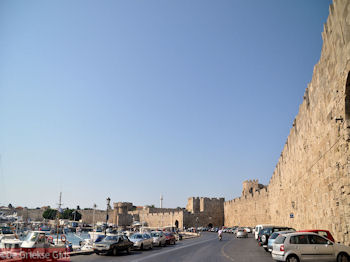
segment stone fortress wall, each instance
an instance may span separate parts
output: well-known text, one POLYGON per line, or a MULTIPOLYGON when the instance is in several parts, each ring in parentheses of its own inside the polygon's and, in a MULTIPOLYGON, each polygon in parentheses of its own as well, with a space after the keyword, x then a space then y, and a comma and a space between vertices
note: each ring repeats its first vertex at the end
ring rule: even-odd
MULTIPOLYGON (((43 214, 45 210, 45 208, 32 209, 30 208, 15 208, 10 210, 8 209, 0 209, 0 212, 4 213, 6 215, 10 215, 16 212, 18 216, 22 217, 23 221, 44 221, 43 214)), ((82 215, 82 222, 89 224, 100 222, 105 222, 106 218, 106 210, 97 210, 93 211, 92 209, 88 209, 86 210, 81 210, 77 211, 82 215)), ((113 211, 109 209, 109 218, 108 222, 112 224, 112 215, 113 211)))
POLYGON ((145 213, 140 213, 139 216, 139 221, 142 222, 146 222, 147 226, 152 227, 160 227, 171 226, 175 226, 176 221, 178 221, 178 227, 181 228, 184 226, 184 212, 182 211, 173 211, 169 212, 165 212, 145 213))
POLYGON ((24 221, 27 221, 29 219, 33 221, 42 221, 43 219, 42 214, 44 211, 44 209, 38 209, 20 208, 21 209, 16 208, 16 209, 4 213, 11 214, 13 213, 13 211, 17 213, 17 215, 22 217, 24 221))
MULTIPOLYGON (((98 210, 96 209, 95 211, 91 209, 87 210, 81 210, 77 211, 82 215, 82 222, 89 224, 100 222, 98 223, 105 223, 106 221, 106 210, 98 210)), ((111 223, 112 223, 112 215, 113 211, 111 210, 109 210, 109 217, 108 222, 111 223)))
POLYGON ((182 208, 170 209, 172 208, 161 208, 145 207, 141 209, 131 210, 132 204, 130 203, 119 202, 114 204, 113 223, 118 226, 122 227, 126 227, 137 221, 150 227, 154 227, 175 226, 176 222, 179 228, 186 227, 186 228, 196 226, 207 226, 210 224, 218 227, 224 225, 224 198, 209 198, 189 197, 186 209, 182 208))
POLYGON ((254 226, 258 224, 271 224, 271 218, 269 210, 268 192, 265 186, 261 187, 257 180, 252 181, 248 180, 243 182, 243 187, 242 196, 238 198, 228 201, 224 202, 224 216, 225 226, 233 226, 237 225, 246 226, 254 226))
POLYGON ((330 230, 338 241, 350 244, 350 153, 349 149, 350 131, 350 0, 335 0, 330 7, 330 13, 322 34, 323 44, 320 60, 314 68, 312 79, 305 92, 303 101, 299 108, 299 112, 294 121, 289 135, 269 183, 266 189, 253 190, 247 193, 245 188, 241 197, 225 202, 225 226, 238 225, 254 226, 258 223, 267 223, 290 226, 297 229, 310 228, 321 228, 330 230))
POLYGON ((207 226, 210 224, 213 226, 222 226, 224 223, 224 205, 225 199, 223 198, 190 197, 187 204, 186 208, 187 212, 185 215, 185 222, 186 227, 199 226, 207 226))

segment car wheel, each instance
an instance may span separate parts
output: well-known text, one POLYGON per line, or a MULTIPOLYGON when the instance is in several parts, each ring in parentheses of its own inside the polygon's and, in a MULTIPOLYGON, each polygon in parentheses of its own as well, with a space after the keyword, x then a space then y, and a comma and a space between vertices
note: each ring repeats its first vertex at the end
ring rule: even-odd
POLYGON ((140 249, 143 250, 143 244, 141 244, 140 249))
POLYGON ((99 252, 95 252, 96 255, 100 255, 100 253, 99 252))
POLYGON ((268 252, 268 248, 263 247, 265 248, 263 249, 267 252, 268 252))
POLYGON ((340 253, 337 257, 337 262, 349 262, 349 256, 345 253, 340 253))
POLYGON ((131 253, 131 247, 128 247, 126 251, 128 255, 129 254, 131 253))
POLYGON ((112 252, 113 256, 116 256, 118 252, 117 248, 115 247, 114 247, 112 252))
POLYGON ((286 261, 289 262, 299 262, 299 260, 297 256, 293 255, 289 256, 288 256, 286 261))

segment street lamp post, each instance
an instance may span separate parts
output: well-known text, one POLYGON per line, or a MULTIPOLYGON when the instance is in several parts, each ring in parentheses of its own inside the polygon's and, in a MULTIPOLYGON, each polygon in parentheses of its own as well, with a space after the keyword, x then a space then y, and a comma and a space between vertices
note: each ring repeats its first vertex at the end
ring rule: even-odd
POLYGON ((107 206, 106 213, 107 211, 106 216, 106 224, 105 231, 105 235, 106 237, 106 232, 108 224, 108 217, 109 219, 108 215, 108 211, 110 203, 111 198, 110 200, 109 196, 106 200, 107 206))

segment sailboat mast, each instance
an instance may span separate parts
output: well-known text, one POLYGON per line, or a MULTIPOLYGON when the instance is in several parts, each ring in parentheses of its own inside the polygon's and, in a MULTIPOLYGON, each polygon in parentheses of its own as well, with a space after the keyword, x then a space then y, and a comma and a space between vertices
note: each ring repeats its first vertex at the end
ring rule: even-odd
POLYGON ((62 192, 60 192, 58 207, 58 210, 56 218, 57 219, 56 224, 57 222, 57 233, 56 231, 57 235, 57 242, 55 243, 59 244, 58 243, 59 236, 58 238, 59 232, 59 215, 61 208, 62 202, 61 204, 62 192))

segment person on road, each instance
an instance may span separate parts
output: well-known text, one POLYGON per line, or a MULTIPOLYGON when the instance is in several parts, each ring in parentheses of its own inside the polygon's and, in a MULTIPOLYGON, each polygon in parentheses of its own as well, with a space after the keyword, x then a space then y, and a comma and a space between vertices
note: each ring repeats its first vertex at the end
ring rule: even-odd
POLYGON ((219 241, 220 240, 222 240, 222 233, 223 233, 222 229, 219 229, 218 234, 219 241))

